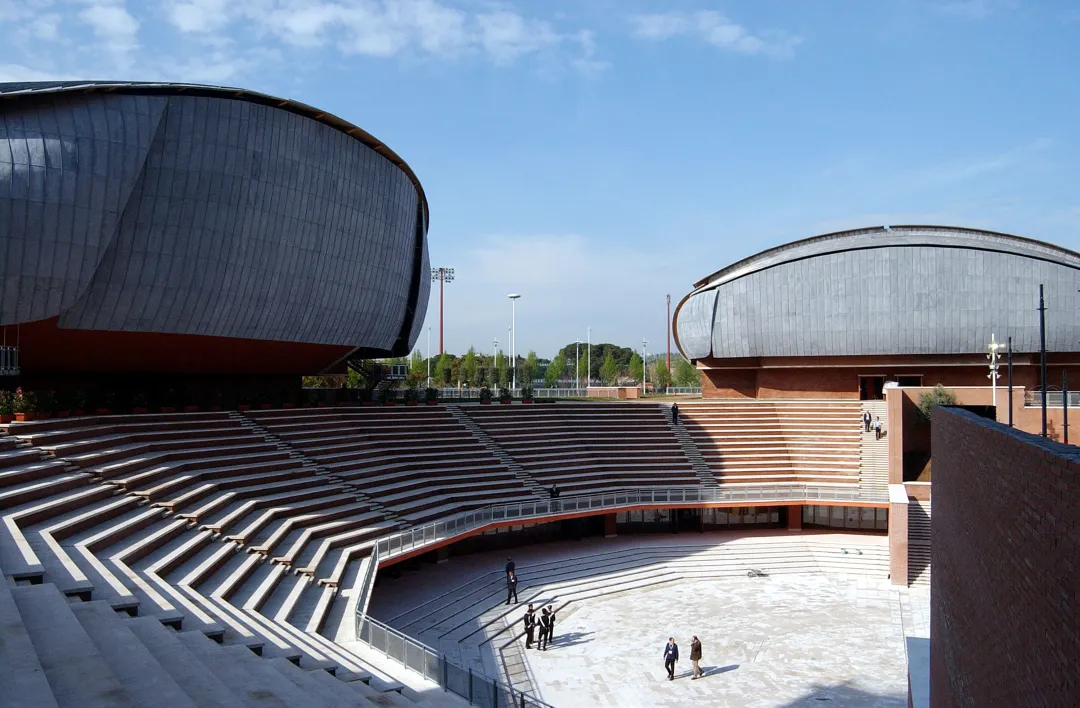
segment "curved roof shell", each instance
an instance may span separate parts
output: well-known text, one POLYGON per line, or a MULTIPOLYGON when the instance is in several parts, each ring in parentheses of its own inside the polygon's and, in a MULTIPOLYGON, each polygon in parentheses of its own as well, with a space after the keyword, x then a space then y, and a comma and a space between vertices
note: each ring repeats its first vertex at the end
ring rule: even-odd
POLYGON ((818 236, 769 249, 731 265, 695 283, 695 289, 681 301, 674 315, 678 348, 690 359, 813 356, 960 354, 984 352, 992 334, 1002 341, 1012 335, 1016 351, 1037 351, 1039 344, 1038 285, 1046 285, 1047 345, 1049 351, 1076 351, 1080 332, 1074 317, 1080 285, 1080 254, 1039 241, 990 231, 938 226, 892 226, 861 229, 818 236))
POLYGON ((112 82, 0 83, 0 251, 8 256, 0 265, 6 295, 0 302, 0 325, 55 320, 58 333, 70 330, 204 336, 336 347, 369 355, 406 354, 420 333, 430 287, 427 244, 428 206, 418 179, 400 157, 368 133, 339 118, 300 103, 240 89, 194 85, 112 82))

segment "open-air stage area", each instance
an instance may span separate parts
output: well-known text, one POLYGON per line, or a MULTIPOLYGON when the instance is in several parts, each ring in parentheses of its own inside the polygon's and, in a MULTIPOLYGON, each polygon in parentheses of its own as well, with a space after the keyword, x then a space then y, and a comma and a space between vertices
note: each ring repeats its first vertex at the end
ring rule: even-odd
POLYGON ((929 588, 901 588, 888 583, 887 539, 881 535, 771 531, 649 535, 544 544, 512 550, 519 577, 519 604, 508 607, 502 570, 508 552, 498 551, 454 558, 447 563, 406 570, 396 579, 385 573, 368 610, 374 616, 485 673, 502 676, 556 706, 907 706, 906 637, 928 637, 929 588), (525 650, 520 618, 529 602, 558 608, 555 636, 547 651, 525 650), (674 682, 667 681, 661 655, 668 636, 676 637, 681 655, 674 682), (691 680, 690 640, 696 634, 703 643, 703 679, 691 680), (747 577, 750 569, 765 571, 765 576, 747 577))

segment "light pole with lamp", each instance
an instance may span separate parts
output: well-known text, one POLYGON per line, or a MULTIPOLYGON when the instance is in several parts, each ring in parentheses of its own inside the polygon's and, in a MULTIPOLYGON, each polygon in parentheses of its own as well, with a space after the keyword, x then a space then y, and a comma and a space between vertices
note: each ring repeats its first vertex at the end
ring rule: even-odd
POLYGON ((997 342, 993 333, 992 334, 991 341, 988 346, 989 350, 987 357, 990 361, 989 367, 990 371, 988 377, 992 383, 992 401, 996 412, 996 383, 1000 375, 998 372, 998 351, 1006 346, 1005 344, 997 342))
POLYGON ((575 388, 580 389, 580 369, 579 365, 580 361, 580 344, 582 343, 579 339, 575 341, 575 388))
POLYGON ((646 363, 646 345, 648 344, 648 340, 644 339, 642 341, 642 362, 643 368, 642 391, 642 396, 644 397, 646 393, 647 366, 646 363))
POLYGON ((454 280, 454 268, 439 267, 431 269, 431 281, 439 281, 439 291, 440 295, 439 310, 440 335, 439 340, 439 347, 440 355, 444 353, 443 344, 443 334, 444 330, 443 323, 443 316, 444 284, 454 280))
POLYGON ((495 370, 494 378, 495 380, 495 387, 497 391, 501 385, 500 377, 498 373, 499 372, 500 356, 498 348, 499 341, 497 337, 493 339, 495 370))
POLYGON ((427 330, 427 387, 431 388, 431 325, 428 325, 427 330))
POLYGON ((587 371, 586 390, 591 386, 591 327, 587 327, 587 371))
POLYGON ((516 379, 516 300, 520 298, 520 294, 512 293, 507 295, 512 303, 512 319, 510 345, 510 352, 512 372, 512 390, 517 390, 516 379))

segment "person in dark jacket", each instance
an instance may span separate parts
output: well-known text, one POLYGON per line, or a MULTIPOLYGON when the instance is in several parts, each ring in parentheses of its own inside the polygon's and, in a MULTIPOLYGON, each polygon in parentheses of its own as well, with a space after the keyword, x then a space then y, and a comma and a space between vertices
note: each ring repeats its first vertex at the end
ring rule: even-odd
POLYGON ((524 616, 524 622, 526 637, 526 648, 531 649, 534 641, 534 634, 536 626, 536 619, 534 609, 532 604, 530 604, 524 616))
POLYGON ((690 658, 692 663, 693 671, 692 680, 704 675, 704 671, 700 668, 699 663, 702 658, 702 646, 698 637, 694 636, 691 643, 691 653, 690 658))
POLYGON ((679 411, 677 403, 673 403, 671 409, 672 421, 673 425, 678 425, 679 411))
POLYGON ((557 500, 560 494, 560 492, 556 484, 553 483, 549 490, 549 494, 551 499, 550 508, 554 512, 559 510, 559 506, 557 500))
POLYGON ((508 557, 507 562, 505 568, 505 572, 508 576, 515 572, 516 567, 514 561, 508 557))
POLYGON ((551 628, 551 619, 549 614, 548 607, 543 607, 539 623, 540 625, 540 631, 538 643, 538 648, 545 651, 549 637, 551 628))
POLYGON ((511 604, 511 597, 514 603, 518 603, 518 599, 516 590, 518 582, 516 575, 512 570, 507 576, 507 587, 508 595, 506 603, 507 605, 511 604))
POLYGON ((679 659, 679 654, 678 647, 673 637, 670 637, 663 653, 665 666, 668 674, 668 681, 674 680, 674 675, 675 665, 679 659))
POLYGON ((547 607, 549 621, 548 636, 549 641, 553 640, 553 636, 556 622, 556 614, 554 606, 549 604, 547 607))
POLYGON ((872 417, 869 411, 865 411, 862 417, 865 428, 865 432, 870 432, 872 421, 872 417))

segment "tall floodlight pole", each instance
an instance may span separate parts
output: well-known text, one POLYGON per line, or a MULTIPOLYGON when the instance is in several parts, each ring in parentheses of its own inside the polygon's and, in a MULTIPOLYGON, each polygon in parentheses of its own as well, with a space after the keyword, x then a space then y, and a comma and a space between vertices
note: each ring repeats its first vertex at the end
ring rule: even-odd
POLYGON ((996 383, 999 377, 998 368, 998 350, 1005 346, 1001 343, 996 342, 993 332, 992 334, 991 341, 988 346, 989 350, 987 357, 990 361, 988 378, 992 381, 992 403, 996 410, 996 383))
POLYGON ((587 327, 587 367, 586 388, 588 389, 591 385, 591 327, 587 327))
POLYGON ((428 325, 427 330, 427 387, 431 388, 431 325, 428 325))
POLYGON ((439 322, 440 326, 439 343, 439 349, 440 357, 444 352, 444 331, 443 322, 444 284, 454 281, 454 268, 439 267, 431 269, 431 276, 432 282, 439 281, 439 322))
POLYGON ((666 294, 667 316, 666 320, 667 330, 666 344, 667 348, 666 359, 666 366, 669 372, 671 371, 671 310, 670 306, 671 302, 671 298, 670 294, 666 294))
POLYGON ((499 341, 497 338, 493 338, 493 345, 495 369, 495 387, 497 391, 500 385, 498 373, 500 358, 498 347, 499 341))
POLYGON ((1044 285, 1040 283, 1039 292, 1039 312, 1040 334, 1040 354, 1041 388, 1042 397, 1041 408, 1041 433, 1043 438, 1047 437, 1047 382, 1046 359, 1045 322, 1044 285))
POLYGON ((575 365, 575 387, 580 389, 580 369, 579 365, 580 361, 580 344, 583 343, 579 340, 575 340, 575 352, 576 356, 575 365))
POLYGON ((1013 427, 1013 364, 1012 339, 1010 335, 1007 339, 1008 389, 1008 423, 1009 427, 1013 427))
POLYGON ((1063 385, 1062 389, 1063 395, 1063 442, 1068 445, 1068 398, 1069 394, 1067 376, 1067 370, 1063 368, 1062 372, 1063 380, 1063 385))
POLYGON ((512 390, 517 390, 516 379, 516 300, 520 298, 520 294, 512 293, 507 295, 512 303, 512 318, 510 346, 512 374, 512 390))
POLYGON ((642 341, 642 363, 643 367, 642 390, 642 396, 644 397, 646 393, 647 368, 646 361, 646 346, 648 342, 645 338, 642 341))

